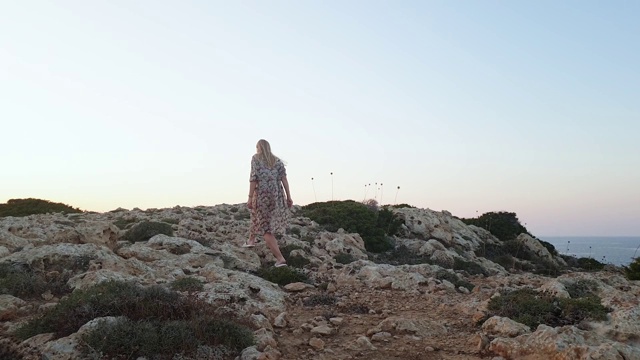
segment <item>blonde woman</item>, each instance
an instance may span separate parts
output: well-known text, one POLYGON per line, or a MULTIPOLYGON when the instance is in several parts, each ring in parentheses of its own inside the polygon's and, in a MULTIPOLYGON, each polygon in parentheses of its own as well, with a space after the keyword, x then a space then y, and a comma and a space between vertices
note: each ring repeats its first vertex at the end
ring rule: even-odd
POLYGON ((287 266, 286 261, 280 250, 275 237, 276 234, 283 234, 286 230, 288 218, 288 210, 293 204, 291 197, 285 169, 283 162, 271 152, 270 144, 262 138, 256 145, 256 153, 252 158, 251 165, 249 199, 247 205, 251 212, 251 227, 249 239, 243 246, 248 247, 255 247, 255 236, 259 235, 263 236, 267 245, 276 259, 275 267, 287 266))

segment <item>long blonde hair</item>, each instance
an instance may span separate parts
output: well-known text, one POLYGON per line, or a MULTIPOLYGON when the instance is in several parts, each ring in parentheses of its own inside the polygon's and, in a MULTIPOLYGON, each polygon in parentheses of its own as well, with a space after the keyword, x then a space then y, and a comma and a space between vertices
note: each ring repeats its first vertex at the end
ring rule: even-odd
POLYGON ((280 159, 272 153, 271 150, 270 145, 268 141, 263 139, 260 139, 257 144, 257 148, 258 152, 256 154, 259 160, 266 164, 270 168, 274 167, 276 161, 280 159))

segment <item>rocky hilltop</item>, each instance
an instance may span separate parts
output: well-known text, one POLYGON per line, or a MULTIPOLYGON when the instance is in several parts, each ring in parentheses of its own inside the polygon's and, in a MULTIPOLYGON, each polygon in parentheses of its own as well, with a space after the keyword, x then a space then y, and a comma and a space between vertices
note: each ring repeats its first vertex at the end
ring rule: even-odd
MULTIPOLYGON (((290 229, 279 241, 291 265, 279 275, 274 272, 272 256, 262 241, 254 248, 242 248, 250 227, 247 206, 224 204, 210 207, 118 210, 102 213, 45 214, 0 218, 0 321, 0 358, 7 359, 67 359, 100 358, 99 352, 87 353, 84 336, 102 322, 116 321, 113 315, 94 313, 86 323, 63 334, 59 329, 36 331, 29 321, 52 317, 71 296, 107 283, 132 283, 147 287, 154 285, 167 288, 184 279, 192 279, 200 285, 179 293, 203 304, 215 304, 218 316, 240 318, 253 334, 253 340, 235 352, 199 351, 172 357, 178 359, 469 359, 640 359, 640 283, 628 280, 619 269, 609 266, 594 272, 572 271, 564 260, 527 233, 517 236, 518 251, 529 254, 529 259, 513 259, 513 265, 534 262, 565 270, 552 276, 511 269, 505 261, 501 265, 480 255, 500 244, 500 240, 481 227, 466 224, 449 213, 415 208, 390 209, 401 223, 393 238, 393 249, 385 254, 372 254, 359 234, 324 227, 302 215, 300 207, 294 207, 290 229), (40 289, 32 279, 25 285, 12 277, 17 275, 46 280, 40 289), (145 237, 145 226, 161 223, 165 230, 145 237), (22 338, 27 324, 34 331, 22 338)), ((96 293, 98 298, 108 295, 103 292, 96 293)), ((76 308, 74 314, 87 314, 76 308)))

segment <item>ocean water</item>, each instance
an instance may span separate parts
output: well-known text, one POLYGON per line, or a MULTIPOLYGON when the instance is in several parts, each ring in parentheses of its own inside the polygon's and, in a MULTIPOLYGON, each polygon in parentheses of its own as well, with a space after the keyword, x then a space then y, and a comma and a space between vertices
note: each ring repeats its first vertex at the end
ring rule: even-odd
POLYGON ((640 236, 632 237, 575 237, 571 236, 557 237, 548 237, 544 236, 539 238, 554 245, 559 254, 579 257, 590 257, 604 263, 616 265, 627 265, 632 262, 634 257, 640 257, 640 236))

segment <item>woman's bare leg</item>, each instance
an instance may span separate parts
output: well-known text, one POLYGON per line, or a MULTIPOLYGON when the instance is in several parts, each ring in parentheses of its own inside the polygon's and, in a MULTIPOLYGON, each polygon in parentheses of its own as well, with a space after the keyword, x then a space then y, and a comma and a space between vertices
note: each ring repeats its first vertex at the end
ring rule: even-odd
POLYGON ((277 243, 277 241, 274 235, 270 233, 265 233, 264 236, 265 241, 267 245, 276 259, 277 263, 285 263, 286 261, 281 252, 277 243))
POLYGON ((248 238, 247 244, 251 245, 255 245, 256 243, 255 236, 252 232, 249 236, 249 240, 248 238))

